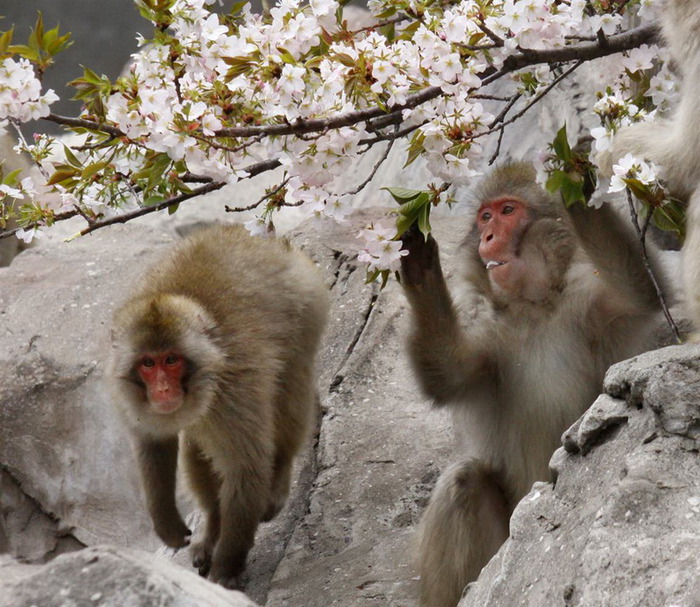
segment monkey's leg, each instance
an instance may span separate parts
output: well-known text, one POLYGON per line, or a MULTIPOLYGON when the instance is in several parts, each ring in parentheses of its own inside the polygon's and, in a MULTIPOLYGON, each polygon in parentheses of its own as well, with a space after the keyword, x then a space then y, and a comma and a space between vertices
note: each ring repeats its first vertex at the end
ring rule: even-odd
POLYGON ((206 576, 210 570, 212 556, 220 531, 219 491, 220 487, 220 482, 216 477, 212 469, 211 463, 202 453, 198 446, 193 441, 185 440, 183 444, 183 465, 190 487, 205 515, 205 527, 197 541, 192 544, 191 550, 193 566, 197 569, 200 575, 206 576))
POLYGON ((510 511, 504 493, 497 480, 496 474, 481 462, 471 460, 451 465, 441 476, 421 521, 418 556, 419 562, 421 605, 425 607, 451 607, 457 604, 467 583, 475 579, 483 567, 508 537, 508 523, 510 511))
MULTIPOLYGON (((221 527, 218 541, 214 550, 209 579, 228 588, 236 588, 238 584, 238 576, 244 570, 247 554, 253 545, 257 527, 268 504, 272 471, 271 459, 265 466, 262 461, 238 461, 237 470, 224 471, 220 493, 220 505, 221 527)), ((242 458, 242 452, 237 455, 242 458)))
POLYGON ((143 437, 137 437, 136 442, 137 456, 142 476, 144 489, 146 496, 148 509, 153 522, 155 531, 164 543, 173 548, 179 548, 189 545, 191 532, 182 519, 178 511, 175 498, 176 474, 178 447, 178 437, 159 441, 143 437))
POLYGON ((275 444, 275 456, 269 504, 262 520, 268 521, 278 514, 286 502, 290 488, 294 457, 300 451, 308 434, 308 430, 317 401, 312 363, 308 362, 309 355, 305 352, 303 357, 299 356, 290 364, 282 382, 276 405, 275 444))
POLYGON ((685 292, 687 309, 694 325, 695 333, 694 340, 698 340, 698 331, 700 331, 700 188, 694 192, 690 199, 687 214, 687 234, 683 249, 683 281, 685 292))

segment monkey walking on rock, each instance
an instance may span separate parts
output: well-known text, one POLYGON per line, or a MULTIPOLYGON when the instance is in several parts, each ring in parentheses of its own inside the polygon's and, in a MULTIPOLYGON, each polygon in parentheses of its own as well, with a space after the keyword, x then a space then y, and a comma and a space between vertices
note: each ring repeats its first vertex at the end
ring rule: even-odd
POLYGON ((328 314, 328 293, 317 267, 304 255, 283 241, 251 237, 242 226, 231 225, 203 229, 174 247, 144 275, 138 287, 114 315, 111 356, 106 377, 133 438, 148 508, 157 535, 170 547, 188 546, 191 534, 178 511, 175 496, 178 455, 190 488, 205 514, 204 534, 192 547, 193 565, 211 580, 235 588, 260 522, 272 519, 283 506, 289 491, 293 459, 303 444, 311 424, 316 399, 314 362, 328 314))
POLYGON ((442 273, 436 241, 411 228, 402 239, 410 254, 402 258, 401 281, 412 311, 409 353, 422 390, 438 405, 450 407, 458 440, 456 461, 441 475, 420 525, 418 558, 421 599, 423 607, 451 607, 457 604, 467 583, 474 579, 508 536, 508 521, 517 502, 529 491, 534 481, 549 479, 548 463, 564 431, 589 407, 600 392, 605 371, 612 364, 653 347, 653 318, 661 308, 641 258, 635 235, 608 204, 597 210, 580 206, 566 210, 562 202, 537 186, 533 166, 517 163, 494 171, 477 189, 476 218, 458 253, 462 266, 454 289, 449 290, 442 273))

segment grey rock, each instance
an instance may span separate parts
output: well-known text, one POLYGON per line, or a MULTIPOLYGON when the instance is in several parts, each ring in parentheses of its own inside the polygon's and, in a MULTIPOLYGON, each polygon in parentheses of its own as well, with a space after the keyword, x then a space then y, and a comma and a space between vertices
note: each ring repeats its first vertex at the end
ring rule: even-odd
POLYGON ((511 520, 510 538, 469 588, 459 607, 564 605, 574 607, 601 605, 677 606, 694 607, 700 604, 700 444, 699 438, 700 420, 700 348, 696 345, 661 349, 612 366, 606 377, 605 392, 590 409, 565 435, 565 447, 554 453, 551 463, 557 482, 536 484, 516 509, 511 520))
POLYGON ((220 586, 207 582, 193 572, 186 571, 164 559, 143 551, 107 546, 94 546, 81 551, 60 556, 44 566, 21 564, 9 557, 0 557, 0 603, 5 607, 194 607, 256 607, 242 592, 227 590, 220 586))

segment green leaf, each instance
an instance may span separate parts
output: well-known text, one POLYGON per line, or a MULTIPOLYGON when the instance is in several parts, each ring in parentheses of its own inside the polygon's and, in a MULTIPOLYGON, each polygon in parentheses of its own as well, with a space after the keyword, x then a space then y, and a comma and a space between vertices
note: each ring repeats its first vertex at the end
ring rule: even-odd
POLYGON ((241 0, 243 1, 238 1, 233 3, 229 12, 230 15, 236 15, 241 12, 243 8, 248 2, 248 0, 241 0))
POLYGON ((61 165, 65 168, 55 171, 51 176, 47 182, 47 185, 54 185, 59 183, 63 184, 67 180, 74 181, 76 178, 79 172, 78 170, 71 168, 66 165, 61 165))
POLYGON ((11 53, 16 54, 22 57, 31 61, 38 61, 39 57, 38 52, 26 45, 10 45, 7 50, 11 53))
POLYGON ((427 204, 420 208, 418 216, 417 224, 421 232, 426 240, 431 231, 431 226, 429 218, 431 206, 427 204))
POLYGON ((8 31, 0 33, 0 54, 3 54, 7 52, 11 43, 13 37, 14 27, 8 31))
POLYGON ((32 48, 37 50, 41 48, 43 40, 44 34, 43 17, 41 12, 39 10, 36 23, 34 27, 31 32, 29 39, 29 46, 32 48))
POLYGON ((563 171, 559 170, 555 170, 550 173, 545 185, 546 190, 551 193, 555 193, 561 190, 564 180, 567 179, 567 174, 563 171))
POLYGON ((558 131, 552 145, 556 156, 566 162, 570 161, 572 157, 572 153, 568 141, 566 128, 566 124, 558 131))
POLYGON ((69 146, 63 145, 64 153, 69 164, 73 167, 82 168, 82 163, 78 159, 73 153, 69 146))
POLYGON ((0 169, 0 175, 3 175, 2 182, 4 184, 12 186, 16 184, 21 173, 22 173, 22 169, 17 169, 12 171, 5 175, 4 176, 0 169))
POLYGON ((81 173, 81 178, 84 179, 88 178, 97 173, 103 169, 110 164, 109 161, 101 161, 99 162, 93 163, 85 166, 81 173))
POLYGON ((401 204, 413 200, 426 191, 422 190, 417 190, 405 188, 399 186, 395 187, 387 187, 381 188, 389 192, 396 201, 401 204))
POLYGON ((429 207, 431 199, 431 193, 428 191, 421 191, 415 198, 401 205, 397 212, 399 216, 397 220, 397 233, 399 237, 415 223, 418 223, 420 231, 427 236, 430 230, 429 215, 429 207), (428 232, 424 232, 427 228, 428 232))
POLYGON ((153 206, 165 200, 164 196, 156 194, 145 197, 143 202, 144 206, 153 206))
POLYGON ((396 7, 392 6, 387 6, 384 11, 376 15, 375 18, 378 20, 384 20, 389 18, 393 16, 397 13, 396 7))
POLYGON ((580 181, 576 181, 567 176, 567 179, 564 180, 562 184, 561 191, 564 203, 567 208, 577 203, 585 203, 586 201, 583 192, 583 183, 580 181))
POLYGON ((62 36, 59 35, 59 27, 57 26, 50 30, 44 35, 42 43, 43 49, 51 56, 52 56, 64 50, 73 44, 73 40, 70 40, 71 34, 67 33, 62 36))
POLYGON ((424 151, 425 136, 422 132, 417 131, 411 139, 408 150, 407 159, 405 163, 403 168, 405 168, 417 159, 424 151))
POLYGON ((381 277, 380 289, 382 289, 386 286, 390 274, 390 270, 382 270, 376 269, 371 271, 368 270, 366 274, 365 283, 370 284, 374 282, 381 277))
POLYGON ((685 206, 677 201, 673 200, 653 210, 652 217, 653 224, 663 230, 676 232, 682 242, 685 238, 686 227, 685 224, 685 206))

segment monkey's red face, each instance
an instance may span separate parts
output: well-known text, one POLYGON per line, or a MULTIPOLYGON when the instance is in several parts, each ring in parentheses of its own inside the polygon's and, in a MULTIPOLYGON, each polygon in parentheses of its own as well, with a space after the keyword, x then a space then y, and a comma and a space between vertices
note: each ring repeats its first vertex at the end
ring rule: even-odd
POLYGON ((477 225, 480 235, 479 254, 493 282, 507 290, 511 290, 515 270, 513 266, 517 259, 518 244, 529 221, 527 209, 524 203, 520 200, 508 197, 503 197, 498 199, 483 203, 478 210, 477 219, 477 225))
POLYGON ((137 372, 145 385, 149 403, 156 414, 168 414, 178 409, 182 404, 184 399, 183 380, 186 369, 186 363, 180 354, 170 352, 144 355, 137 364, 137 372))

